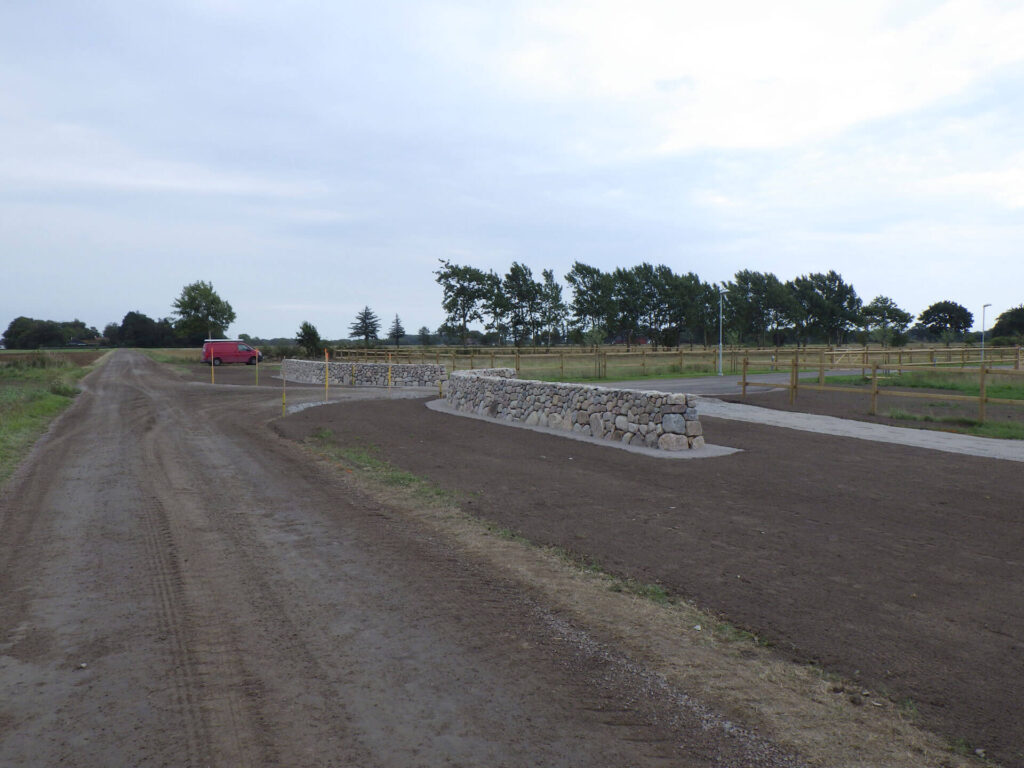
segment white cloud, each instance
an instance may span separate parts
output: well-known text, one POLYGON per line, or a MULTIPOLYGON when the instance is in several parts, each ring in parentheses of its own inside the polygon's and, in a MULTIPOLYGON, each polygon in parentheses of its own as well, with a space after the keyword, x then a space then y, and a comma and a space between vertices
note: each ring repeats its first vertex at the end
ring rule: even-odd
POLYGON ((11 123, 2 134, 6 150, 0 157, 0 179, 8 184, 15 183, 65 191, 80 189, 137 192, 167 192, 214 196, 220 195, 283 198, 302 198, 316 196, 325 190, 317 183, 276 178, 264 178, 257 174, 232 172, 185 160, 165 160, 140 153, 97 130, 75 123, 50 123, 22 120, 16 127, 11 123))
POLYGON ((940 193, 967 196, 984 196, 999 204, 1009 208, 1024 208, 1024 152, 1007 159, 1001 168, 983 171, 956 173, 935 178, 925 182, 922 187, 940 193))
MULTIPOLYGON (((931 7, 910 19, 892 19, 892 4, 876 0, 856 3, 800 2, 669 2, 642 0, 627 5, 610 0, 526 5, 506 20, 509 28, 497 36, 491 18, 448 9, 437 22, 448 26, 446 39, 476 40, 439 53, 478 69, 482 66, 503 88, 522 99, 568 103, 624 121, 616 137, 619 151, 675 153, 702 148, 775 148, 833 135, 867 121, 910 112, 951 96, 1008 65, 1024 61, 1024 6, 977 2, 950 2, 931 7)), ((583 133, 602 134, 598 121, 583 133)))

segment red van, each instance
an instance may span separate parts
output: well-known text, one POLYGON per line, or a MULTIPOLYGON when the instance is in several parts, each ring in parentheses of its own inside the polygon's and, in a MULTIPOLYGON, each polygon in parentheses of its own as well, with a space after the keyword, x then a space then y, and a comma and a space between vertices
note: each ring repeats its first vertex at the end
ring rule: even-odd
POLYGON ((263 359, 262 353, 257 349, 238 339, 233 340, 217 339, 206 339, 203 347, 202 362, 216 366, 226 363, 245 363, 252 366, 263 359))

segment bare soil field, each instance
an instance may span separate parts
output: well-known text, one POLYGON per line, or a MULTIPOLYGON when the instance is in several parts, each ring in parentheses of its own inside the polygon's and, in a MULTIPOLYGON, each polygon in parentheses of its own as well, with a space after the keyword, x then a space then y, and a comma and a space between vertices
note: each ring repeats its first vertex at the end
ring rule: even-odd
POLYGON ((700 461, 672 462, 636 456, 611 448, 430 412, 419 401, 330 405, 299 413, 274 425, 282 434, 300 441, 319 429, 331 429, 340 443, 376 450, 383 459, 462 495, 464 507, 535 542, 556 545, 590 558, 609 571, 662 585, 771 641, 779 654, 836 671, 918 712, 922 722, 962 748, 978 748, 1007 765, 1024 766, 1024 559, 1024 477, 1015 463, 709 418, 703 420, 708 442, 744 449, 739 454, 700 461))
MULTIPOLYGON (((0 766, 694 766, 798 766, 802 761, 765 739, 696 707, 687 695, 617 652, 610 639, 576 620, 439 529, 365 494, 347 475, 266 428, 281 408, 273 388, 193 383, 136 352, 118 350, 84 381, 85 389, 6 484, 0 501, 0 766)), ((432 417, 417 401, 408 413, 432 417)))

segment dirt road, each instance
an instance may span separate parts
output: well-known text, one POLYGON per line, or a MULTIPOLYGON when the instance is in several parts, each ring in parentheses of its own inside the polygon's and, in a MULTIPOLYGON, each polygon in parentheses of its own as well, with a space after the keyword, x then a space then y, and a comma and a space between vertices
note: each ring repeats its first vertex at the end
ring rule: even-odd
POLYGON ((281 406, 264 389, 186 384, 138 353, 120 351, 86 380, 86 390, 4 489, 0 510, 0 765, 7 766, 508 766, 795 765, 769 745, 702 727, 671 687, 657 686, 629 665, 615 664, 603 640, 551 611, 537 596, 504 578, 417 521, 359 495, 341 476, 266 428, 281 406))

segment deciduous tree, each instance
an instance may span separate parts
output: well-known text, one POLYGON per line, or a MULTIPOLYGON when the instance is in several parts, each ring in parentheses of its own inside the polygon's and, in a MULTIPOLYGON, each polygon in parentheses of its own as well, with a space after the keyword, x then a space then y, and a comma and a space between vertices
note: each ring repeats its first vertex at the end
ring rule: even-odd
POLYGON ((924 310, 918 318, 931 334, 945 339, 947 347, 953 338, 963 336, 973 323, 973 314, 960 304, 949 300, 944 300, 933 304, 924 310))
POLYGON ((442 307, 447 314, 447 326, 457 329, 465 346, 468 336, 468 324, 475 320, 482 320, 480 309, 482 304, 487 297, 491 285, 485 273, 474 267, 455 265, 446 260, 441 260, 441 269, 435 270, 436 280, 443 290, 442 307))
POLYGON ((314 325, 305 320, 300 326, 296 338, 296 343, 303 350, 307 357, 312 358, 316 358, 319 354, 322 347, 322 342, 318 331, 314 325))
POLYGON ((206 337, 220 338, 225 336, 228 328, 236 319, 236 315, 230 304, 217 294, 210 282, 198 281, 185 286, 172 305, 176 317, 175 328, 179 335, 191 345, 200 345, 206 337))

